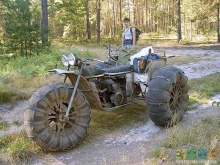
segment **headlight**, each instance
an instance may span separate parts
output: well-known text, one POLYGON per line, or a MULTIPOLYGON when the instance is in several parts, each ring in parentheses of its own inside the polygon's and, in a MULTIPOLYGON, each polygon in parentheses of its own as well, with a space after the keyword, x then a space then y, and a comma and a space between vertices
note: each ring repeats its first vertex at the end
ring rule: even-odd
POLYGON ((77 58, 75 54, 71 53, 68 55, 63 55, 61 58, 61 60, 64 66, 68 66, 71 65, 71 66, 76 64, 77 62, 77 58))
POLYGON ((64 66, 69 66, 69 64, 68 60, 67 55, 63 55, 61 58, 61 60, 64 66))
POLYGON ((68 56, 69 64, 71 65, 75 65, 77 61, 76 56, 75 54, 70 53, 68 56))

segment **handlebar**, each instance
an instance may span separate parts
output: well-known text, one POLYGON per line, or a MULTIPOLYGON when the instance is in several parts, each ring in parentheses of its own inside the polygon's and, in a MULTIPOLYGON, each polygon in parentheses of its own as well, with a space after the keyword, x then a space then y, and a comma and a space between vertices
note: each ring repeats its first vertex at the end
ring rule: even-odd
POLYGON ((110 43, 107 47, 107 45, 103 45, 107 50, 108 48, 108 51, 109 55, 108 55, 110 59, 111 59, 115 61, 117 61, 118 55, 119 57, 118 52, 119 50, 121 46, 119 46, 119 48, 114 48, 113 50, 110 46, 110 43))
POLYGON ((102 45, 107 49, 108 49, 110 48, 106 45, 102 45))
MULTIPOLYGON (((105 45, 103 45, 104 47, 112 52, 110 45, 109 46, 105 45)), ((118 46, 120 47, 115 49, 116 52, 119 51, 119 50, 121 46, 118 46)))
POLYGON ((170 55, 172 56, 161 56, 161 58, 165 59, 175 57, 175 55, 170 55))

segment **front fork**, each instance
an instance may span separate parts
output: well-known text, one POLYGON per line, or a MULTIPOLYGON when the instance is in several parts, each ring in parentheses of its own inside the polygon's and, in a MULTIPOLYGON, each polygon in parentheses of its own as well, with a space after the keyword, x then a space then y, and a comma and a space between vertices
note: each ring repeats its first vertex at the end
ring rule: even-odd
MULTIPOLYGON (((65 84, 67 77, 67 75, 65 75, 64 82, 65 84)), ((70 65, 68 65, 67 71, 69 71, 70 67, 70 65)))
POLYGON ((82 70, 84 64, 82 63, 81 67, 78 74, 76 82, 74 88, 73 92, 70 99, 68 107, 66 111, 65 118, 65 120, 68 120, 68 118, 70 111, 73 101, 73 100, 75 96, 76 92, 79 82, 81 76, 82 70))

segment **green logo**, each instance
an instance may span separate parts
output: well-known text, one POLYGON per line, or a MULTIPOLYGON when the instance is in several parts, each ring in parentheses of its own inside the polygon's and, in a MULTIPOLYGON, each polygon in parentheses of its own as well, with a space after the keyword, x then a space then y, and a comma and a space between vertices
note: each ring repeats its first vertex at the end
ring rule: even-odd
POLYGON ((192 160, 197 159, 197 150, 187 150, 187 159, 192 160))

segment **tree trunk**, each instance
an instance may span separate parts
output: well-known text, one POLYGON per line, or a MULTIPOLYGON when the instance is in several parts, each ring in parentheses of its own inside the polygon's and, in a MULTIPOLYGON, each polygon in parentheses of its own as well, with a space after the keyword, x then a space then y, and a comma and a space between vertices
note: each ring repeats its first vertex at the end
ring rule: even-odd
POLYGON ((137 14, 136 10, 137 6, 136 5, 135 0, 134 0, 133 5, 133 25, 134 27, 137 21, 137 17, 135 16, 137 15, 136 12, 137 14))
POLYGON ((45 46, 47 45, 48 41, 48 15, 47 4, 47 0, 41 0, 42 10, 42 17, 41 24, 42 40, 42 45, 45 46))
POLYGON ((129 20, 131 16, 130 15, 130 1, 128 1, 128 6, 129 16, 129 20))
POLYGON ((120 12, 119 10, 120 14, 120 23, 121 29, 123 29, 123 25, 122 16, 122 2, 121 1, 123 0, 119 0, 119 6, 120 12))
POLYGON ((170 25, 171 27, 170 14, 169 16, 170 10, 170 6, 168 3, 167 8, 167 14, 168 12, 167 22, 165 19, 166 29, 166 34, 169 34, 170 33, 169 28, 170 25))
POLYGON ((86 17, 87 25, 87 29, 88 39, 91 39, 91 31, 89 17, 89 0, 86 0, 86 17))
POLYGON ((115 1, 113 1, 113 8, 112 12, 113 10, 112 16, 113 14, 113 37, 115 37, 116 31, 116 19, 115 6, 115 1))
POLYGON ((193 26, 192 25, 192 21, 190 21, 190 27, 191 25, 190 32, 190 39, 192 42, 192 32, 193 26))
POLYGON ((97 17, 97 42, 100 42, 100 32, 101 34, 100 29, 100 16, 101 4, 100 0, 98 0, 98 4, 97 17))
POLYGON ((180 0, 178 0, 178 41, 179 43, 182 38, 181 27, 181 7, 180 0))
POLYGON ((217 28, 218 36, 218 42, 220 42, 220 9, 219 5, 220 5, 218 2, 217 7, 217 15, 218 13, 217 18, 218 19, 217 21, 218 27, 217 25, 218 30, 217 28))
POLYGON ((145 25, 144 30, 146 32, 148 32, 148 0, 145 0, 145 10, 146 8, 145 14, 145 19, 146 17, 145 21, 145 25))

